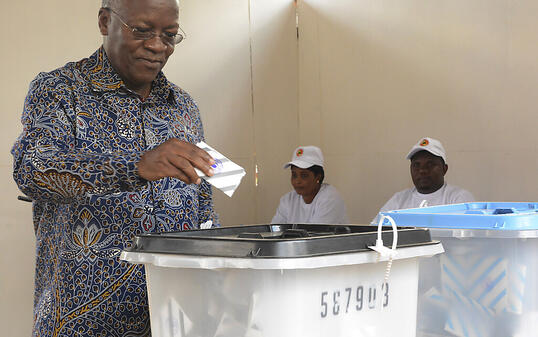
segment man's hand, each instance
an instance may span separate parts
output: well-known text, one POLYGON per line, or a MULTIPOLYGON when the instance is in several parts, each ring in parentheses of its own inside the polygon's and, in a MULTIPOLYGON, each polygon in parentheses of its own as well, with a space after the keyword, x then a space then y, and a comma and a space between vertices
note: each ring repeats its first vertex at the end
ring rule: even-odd
POLYGON ((211 167, 215 162, 213 158, 205 151, 194 145, 174 138, 166 141, 155 148, 144 153, 138 163, 138 172, 139 176, 149 181, 157 180, 166 177, 172 177, 177 178, 188 184, 194 183, 199 184, 201 181, 194 169, 196 167, 208 176, 214 175, 211 167))

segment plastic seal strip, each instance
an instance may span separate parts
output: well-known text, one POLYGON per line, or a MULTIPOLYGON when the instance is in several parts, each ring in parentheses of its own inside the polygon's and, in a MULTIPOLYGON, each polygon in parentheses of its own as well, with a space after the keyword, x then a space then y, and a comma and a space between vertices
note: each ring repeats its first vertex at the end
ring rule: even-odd
POLYGON ((392 257, 396 255, 396 250, 398 238, 398 234, 397 227, 394 221, 390 216, 382 215, 380 218, 378 225, 376 245, 374 246, 369 246, 369 248, 378 252, 381 256, 385 256, 392 257), (391 223, 393 231, 393 236, 392 249, 387 248, 383 245, 382 234, 382 225, 385 218, 391 223))
POLYGON ((382 215, 380 218, 378 225, 376 245, 374 246, 369 246, 369 248, 379 253, 378 258, 381 256, 389 258, 386 269, 383 283, 386 284, 389 276, 392 264, 393 258, 397 253, 396 248, 397 247, 398 235, 397 227, 395 222, 390 216, 382 215), (393 231, 393 240, 391 249, 383 245, 382 234, 382 226, 384 222, 385 218, 391 223, 393 231))

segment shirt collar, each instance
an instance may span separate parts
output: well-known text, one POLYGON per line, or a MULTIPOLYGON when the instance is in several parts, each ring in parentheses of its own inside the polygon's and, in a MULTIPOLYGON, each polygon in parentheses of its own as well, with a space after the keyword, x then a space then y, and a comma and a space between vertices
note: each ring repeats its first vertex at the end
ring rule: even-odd
POLYGON ((432 198, 437 197, 437 196, 442 194, 447 185, 447 184, 445 181, 444 184, 437 190, 431 193, 427 194, 423 194, 418 191, 415 186, 414 188, 414 192, 419 196, 423 198, 432 198))
MULTIPOLYGON (((133 92, 125 86, 125 84, 119 75, 112 66, 102 45, 97 51, 88 58, 86 63, 82 65, 83 71, 84 73, 88 74, 89 80, 94 91, 101 92, 108 92, 122 89, 131 92, 133 92)), ((165 100, 175 99, 175 97, 171 83, 167 79, 161 70, 152 84, 152 87, 149 99, 155 98, 165 100)))

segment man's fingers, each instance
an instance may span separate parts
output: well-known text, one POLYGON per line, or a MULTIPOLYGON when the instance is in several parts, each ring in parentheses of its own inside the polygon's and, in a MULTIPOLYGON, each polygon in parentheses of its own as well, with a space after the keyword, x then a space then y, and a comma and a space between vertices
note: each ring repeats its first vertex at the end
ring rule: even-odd
POLYGON ((144 154, 138 163, 138 171, 140 176, 145 179, 151 181, 157 180, 166 177, 173 177, 181 180, 188 184, 194 183, 199 184, 201 181, 194 168, 196 168, 208 176, 212 176, 214 172, 210 165, 215 164, 215 160, 204 150, 194 145, 174 138, 169 140, 144 154))
MULTIPOLYGON (((174 139, 172 145, 174 148, 174 152, 180 157, 184 158, 188 160, 190 165, 189 166, 195 167, 201 171, 207 176, 212 176, 214 173, 211 165, 215 164, 215 160, 204 150, 200 148, 195 145, 174 139)), ((182 170, 183 168, 187 169, 187 165, 183 166, 176 166, 182 170)))
POLYGON ((175 155, 168 158, 170 165, 174 167, 177 172, 174 176, 188 183, 197 183, 198 185, 200 179, 194 168, 189 161, 184 158, 180 156, 175 155), (186 180, 179 178, 180 175, 184 177, 186 180))
POLYGON ((174 178, 176 178, 188 184, 194 183, 196 184, 200 184, 201 180, 197 175, 194 181, 189 177, 182 172, 182 171, 175 168, 175 174, 171 174, 170 176, 174 178))
POLYGON ((180 141, 182 149, 177 153, 180 157, 186 158, 190 163, 190 164, 198 169, 208 176, 213 176, 213 170, 211 167, 211 165, 215 164, 215 160, 204 150, 195 145, 188 143, 182 142, 180 141))
POLYGON ((210 165, 211 165, 215 164, 215 160, 204 150, 195 145, 190 144, 188 145, 192 146, 191 151, 188 155, 187 160, 188 158, 191 162, 195 162, 199 159, 203 159, 202 160, 210 165))
POLYGON ((157 180, 165 177, 169 177, 176 178, 188 184, 192 184, 193 183, 198 184, 202 181, 194 171, 191 165, 190 167, 194 173, 186 173, 190 171, 185 168, 181 169, 177 167, 177 165, 181 166, 179 162, 174 163, 170 161, 168 161, 162 165, 158 175, 155 180, 157 180))

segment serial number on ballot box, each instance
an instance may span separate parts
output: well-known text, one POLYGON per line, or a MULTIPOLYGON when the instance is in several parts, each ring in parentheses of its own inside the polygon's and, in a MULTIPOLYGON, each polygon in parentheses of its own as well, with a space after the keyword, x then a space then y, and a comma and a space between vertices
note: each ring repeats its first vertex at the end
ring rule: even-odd
POLYGON ((374 285, 367 286, 361 285, 339 289, 334 289, 321 292, 321 318, 325 318, 329 316, 336 316, 348 314, 355 312, 360 312, 366 310, 372 310, 381 304, 384 309, 389 305, 389 283, 383 283, 381 287, 374 285), (383 300, 379 301, 378 296, 379 289, 383 300))

